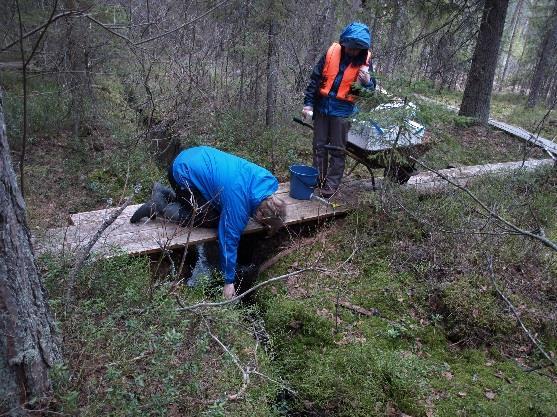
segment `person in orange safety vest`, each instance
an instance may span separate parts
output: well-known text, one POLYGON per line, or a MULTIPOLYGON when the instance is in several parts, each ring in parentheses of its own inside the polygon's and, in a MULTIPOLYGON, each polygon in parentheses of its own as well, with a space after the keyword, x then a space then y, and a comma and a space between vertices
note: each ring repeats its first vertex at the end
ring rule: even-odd
POLYGON ((319 192, 322 197, 329 198, 337 191, 344 172, 345 162, 345 156, 344 151, 350 126, 350 117, 356 113, 355 97, 352 93, 352 85, 357 82, 364 88, 371 91, 375 89, 376 81, 370 74, 372 70, 371 55, 369 51, 371 44, 371 36, 369 28, 364 23, 352 22, 342 32, 338 43, 333 43, 315 66, 311 75, 309 83, 305 91, 304 106, 302 112, 304 118, 312 117, 314 122, 313 155, 313 166, 319 171, 319 192))

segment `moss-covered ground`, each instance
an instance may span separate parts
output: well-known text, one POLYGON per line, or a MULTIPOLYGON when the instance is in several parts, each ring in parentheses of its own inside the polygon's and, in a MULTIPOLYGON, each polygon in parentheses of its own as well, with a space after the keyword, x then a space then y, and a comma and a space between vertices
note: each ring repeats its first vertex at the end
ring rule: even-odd
MULTIPOLYGON (((295 229, 281 244, 296 247, 259 277, 259 281, 304 267, 311 270, 264 288, 247 304, 188 313, 179 308, 203 300, 219 300, 220 283, 206 279, 196 288, 176 286, 173 274, 153 279, 148 258, 119 257, 90 265, 80 276, 75 309, 67 313, 61 301, 67 272, 60 259, 43 258, 41 263, 53 308, 63 333, 67 364, 53 371, 57 395, 52 408, 66 414, 98 415, 325 416, 554 416, 557 411, 556 371, 525 335, 493 285, 492 278, 520 312, 521 318, 551 356, 555 354, 557 335, 554 316, 557 256, 538 242, 508 233, 478 214, 478 207, 461 193, 423 196, 394 187, 380 195, 369 195, 349 217, 317 227, 308 238, 297 238, 295 229), (241 400, 227 399, 242 388, 243 378, 234 357, 251 376, 241 400)), ((507 219, 531 230, 535 225, 551 238, 556 237, 557 178, 552 170, 534 174, 484 180, 474 185, 471 190, 507 219)))
MULTIPOLYGON (((39 262, 63 339, 65 363, 51 371, 56 386, 51 412, 65 415, 282 416, 548 416, 557 415, 556 372, 525 335, 493 286, 492 278, 517 308, 523 321, 553 358, 557 349, 556 303, 557 256, 539 242, 511 233, 456 189, 441 195, 419 195, 395 186, 363 198, 360 208, 345 218, 313 229, 308 239, 291 230, 258 261, 272 256, 283 247, 296 247, 260 277, 259 281, 306 266, 314 269, 262 290, 248 304, 190 313, 178 309, 201 300, 219 300, 221 283, 207 278, 195 289, 179 285, 171 267, 153 275, 158 259, 117 257, 88 265, 78 278, 75 307, 67 311, 62 300, 72 259, 42 258, 39 262), (238 364, 251 375, 239 400, 228 397, 242 390, 244 382, 238 364)), ((31 84, 30 127, 26 164, 28 221, 32 228, 65 224, 68 212, 98 209, 116 203, 136 185, 143 186, 135 201, 145 199, 154 180, 164 180, 165 170, 140 134, 137 117, 124 99, 124 88, 116 78, 98 82, 105 109, 96 120, 89 120, 75 136, 67 122, 67 102, 46 84, 31 84)), ((288 180, 288 166, 294 162, 311 163, 311 133, 303 127, 284 124, 270 131, 249 114, 220 113, 208 116, 189 131, 172 131, 184 146, 208 144, 236 153, 274 170, 280 180, 288 180)), ((422 160, 434 168, 545 157, 540 150, 528 148, 503 133, 477 126, 439 107, 424 104, 415 117, 427 126, 433 144, 422 160)), ((484 178, 472 189, 491 209, 526 229, 556 241, 557 180, 552 169, 534 174, 484 178)), ((11 143, 17 161, 21 109, 17 81, 2 74, 11 143)), ((544 110, 522 113, 513 97, 494 97, 493 111, 528 129, 544 110)), ((252 252, 265 252, 263 243, 252 242, 252 252)), ((357 168, 355 175, 368 175, 357 168)))
MULTIPOLYGON (((305 274, 259 296, 275 353, 275 363, 298 394, 289 403, 292 415, 373 416, 405 414, 415 416, 553 416, 557 411, 557 394, 554 371, 551 367, 535 372, 529 368, 548 364, 517 325, 507 306, 494 290, 486 256, 493 256, 495 280, 520 310, 522 319, 541 339, 547 349, 555 348, 554 310, 557 255, 539 245, 520 237, 498 236, 492 226, 487 226, 482 237, 470 222, 475 207, 462 195, 427 197, 395 192, 387 200, 397 205, 363 206, 360 211, 324 231, 322 242, 284 260, 272 273, 279 274, 292 265, 319 267, 319 271, 305 274), (366 315, 342 306, 347 302, 371 312, 377 308, 379 316, 366 315), (407 211, 415 212, 417 220, 408 219, 407 211)), ((535 212, 553 212, 557 206, 555 173, 547 172, 538 176, 513 179, 494 180, 476 185, 474 190, 488 202, 500 201, 509 220, 525 223, 528 216, 520 207, 529 203, 535 212), (500 199, 504 189, 508 197, 500 199)), ((556 236, 557 224, 554 215, 538 219, 549 235, 556 236)))

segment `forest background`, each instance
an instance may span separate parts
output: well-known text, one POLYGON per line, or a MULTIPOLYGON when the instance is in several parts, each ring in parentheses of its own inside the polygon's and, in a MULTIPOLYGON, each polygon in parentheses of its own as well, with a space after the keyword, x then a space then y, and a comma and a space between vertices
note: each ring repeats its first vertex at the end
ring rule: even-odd
MULTIPOLYGON (((393 184, 365 198, 355 213, 334 224, 287 231, 272 242, 246 242, 261 248, 259 258, 245 262, 258 265, 278 252, 285 254, 259 276, 260 280, 318 263, 321 267, 260 292, 250 304, 193 314, 179 310, 182 305, 217 296, 209 280, 195 289, 177 288, 175 270, 153 270, 160 260, 124 256, 87 265, 79 276, 75 307, 68 315, 64 298, 72 257, 43 256, 37 264, 49 292, 50 305, 61 332, 64 360, 49 371, 55 394, 44 401, 28 397, 23 406, 70 415, 459 415, 555 415, 556 288, 557 266, 554 250, 508 230, 492 213, 556 241, 556 173, 554 169, 479 180, 472 188, 492 212, 487 212, 463 190, 455 189, 446 194, 422 196, 393 184), (536 342, 520 327, 500 290, 507 294, 536 342), (341 299, 368 312, 378 308, 380 318, 338 306, 341 299), (239 399, 228 394, 240 390, 239 399)), ((459 106, 471 71, 482 15, 487 6, 503 9, 504 26, 490 88, 478 92, 493 116, 553 140, 557 134, 557 120, 553 111, 557 97, 557 1, 268 1, 80 1, 14 0, 0 4, 0 82, 3 92, 2 102, 13 163, 26 204, 28 226, 36 236, 45 228, 66 225, 67 214, 117 205, 136 188, 135 202, 143 201, 180 148, 204 143, 243 156, 270 169, 286 182, 290 163, 311 161, 311 135, 291 121, 299 113, 311 69, 346 24, 357 19, 371 26, 374 71, 382 89, 420 104, 415 118, 426 126, 434 146, 420 161, 431 168, 549 157, 547 153, 422 99, 422 95, 459 106)), ((365 113, 375 102, 389 100, 380 93, 359 103, 365 113)), ((486 78, 489 73, 475 71, 473 76, 486 78)))

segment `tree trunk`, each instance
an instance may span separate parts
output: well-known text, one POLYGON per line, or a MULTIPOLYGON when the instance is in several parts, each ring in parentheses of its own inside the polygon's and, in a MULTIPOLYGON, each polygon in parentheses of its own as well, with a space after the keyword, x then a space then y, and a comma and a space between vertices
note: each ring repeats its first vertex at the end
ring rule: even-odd
POLYGON ((276 89, 278 78, 278 58, 277 41, 278 25, 275 18, 273 16, 269 22, 268 37, 267 69, 266 111, 266 127, 273 127, 275 124, 275 115, 276 89))
POLYGON ((482 123, 487 123, 489 117, 490 103, 495 73, 508 4, 508 0, 486 0, 484 7, 479 33, 474 53, 470 70, 468 76, 460 109, 459 114, 465 116, 473 117, 482 123))
POLYGON ((550 108, 557 99, 557 76, 554 75, 552 85, 546 98, 546 105, 550 108))
POLYGON ((61 354, 52 317, 48 308, 45 291, 38 274, 34 259, 29 232, 26 222, 24 201, 17 184, 15 174, 12 166, 4 121, 2 99, 0 94, 0 261, 0 414, 12 416, 28 415, 25 409, 41 406, 52 390, 47 371, 53 364, 61 360, 61 354))
POLYGON ((387 58, 383 71, 386 74, 391 74, 394 69, 396 58, 395 50, 396 39, 398 35, 400 22, 401 18, 401 10, 402 6, 400 0, 395 0, 393 3, 393 13, 391 21, 390 28, 388 35, 387 45, 384 54, 387 58))
POLYGON ((311 26, 311 35, 309 48, 297 75, 295 85, 295 91, 305 88, 308 82, 309 76, 314 66, 329 45, 333 36, 333 32, 335 25, 336 3, 331 0, 327 0, 317 17, 311 26))
POLYGON ((510 37, 508 49, 506 53, 504 68, 500 78, 499 87, 499 91, 501 91, 503 87, 510 59, 512 53, 512 49, 516 35, 519 18, 521 11, 523 0, 518 0, 512 19, 511 24, 511 37, 510 37))
MULTIPOLYGON (((524 26, 521 31, 519 37, 526 40, 529 39, 531 27, 530 26, 530 22, 529 18, 526 18, 524 26)), ((522 49, 520 56, 517 61, 517 68, 523 68, 525 61, 526 50, 527 50, 526 42, 523 42, 522 49)), ((522 90, 524 84, 521 80, 520 84, 518 78, 514 76, 512 83, 512 92, 515 93, 518 87, 522 90)), ((528 3, 525 4, 528 6, 528 3)))
POLYGON ((555 49, 557 46, 557 0, 554 0, 554 5, 552 13, 546 25, 547 29, 539 49, 537 62, 532 79, 530 87, 530 91, 527 103, 527 107, 530 108, 534 107, 537 103, 543 81, 547 71, 551 65, 548 65, 555 53, 555 49))

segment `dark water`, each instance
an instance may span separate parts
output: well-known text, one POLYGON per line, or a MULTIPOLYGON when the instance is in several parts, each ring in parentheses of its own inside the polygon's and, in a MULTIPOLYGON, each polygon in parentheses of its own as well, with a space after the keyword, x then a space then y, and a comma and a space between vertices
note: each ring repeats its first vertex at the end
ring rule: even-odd
MULTIPOLYGON (((241 293, 252 287, 257 279, 259 269, 262 264, 293 244, 298 243, 300 239, 314 235, 319 226, 315 222, 282 229, 270 238, 263 233, 247 235, 242 236, 238 250, 237 263, 236 292, 241 293)), ((175 277, 181 280, 190 288, 201 284, 205 285, 209 279, 210 286, 223 286, 222 278, 214 272, 220 269, 218 242, 215 241, 189 247, 181 277, 175 277)), ((177 273, 183 254, 183 250, 176 250, 152 256, 152 269, 155 280, 164 280, 177 273)), ((252 303, 249 295, 243 302, 252 303)))

